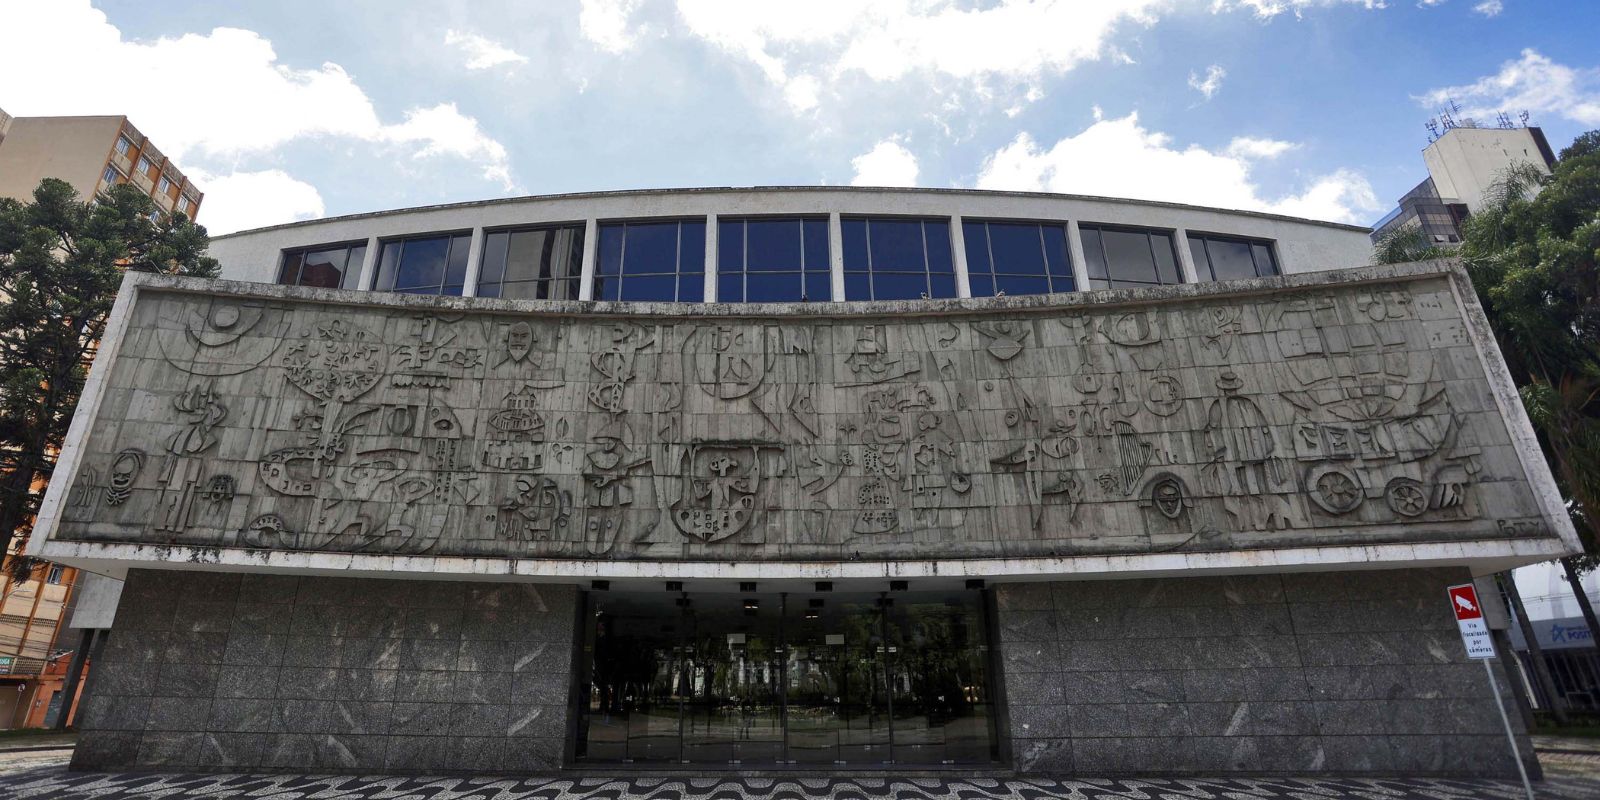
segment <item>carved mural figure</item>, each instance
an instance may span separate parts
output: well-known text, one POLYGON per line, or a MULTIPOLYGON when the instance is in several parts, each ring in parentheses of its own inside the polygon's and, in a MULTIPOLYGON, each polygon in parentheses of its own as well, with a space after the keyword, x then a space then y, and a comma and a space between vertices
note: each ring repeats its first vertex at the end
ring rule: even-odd
POLYGON ((163 489, 157 501, 159 519, 154 529, 172 535, 183 534, 189 526, 197 487, 205 466, 202 456, 217 443, 215 431, 229 413, 210 386, 195 384, 173 399, 173 406, 185 420, 185 427, 171 435, 166 443, 167 457, 158 480, 163 489))
POLYGON ((567 526, 572 512, 572 493, 562 488, 549 476, 526 475, 516 478, 516 494, 501 502, 498 516, 499 536, 513 541, 529 543, 552 542, 558 538, 560 529, 567 526))
POLYGON ((1212 492, 1223 497, 1226 510, 1239 526, 1251 530, 1277 530, 1291 526, 1290 513, 1285 500, 1279 493, 1287 479, 1286 466, 1277 454, 1277 445, 1272 428, 1255 400, 1240 394, 1243 383, 1234 371, 1224 371, 1215 383, 1222 396, 1211 402, 1202 432, 1203 452, 1208 460, 1202 471, 1212 492))
POLYGON ((133 484, 142 470, 146 457, 146 452, 135 448, 126 448, 118 452, 110 467, 108 484, 105 489, 104 497, 107 506, 120 506, 129 499, 133 484))
POLYGON ((713 542, 733 536, 746 528, 757 512, 757 499, 763 483, 762 451, 776 448, 756 443, 726 442, 710 442, 692 445, 685 453, 681 471, 682 479, 677 499, 671 505, 673 522, 684 535, 700 541, 713 542))
POLYGON ((167 362, 181 372, 204 377, 220 377, 246 373, 260 366, 276 351, 287 328, 282 309, 269 307, 264 304, 218 299, 202 305, 185 307, 182 335, 157 337, 157 341, 167 362))

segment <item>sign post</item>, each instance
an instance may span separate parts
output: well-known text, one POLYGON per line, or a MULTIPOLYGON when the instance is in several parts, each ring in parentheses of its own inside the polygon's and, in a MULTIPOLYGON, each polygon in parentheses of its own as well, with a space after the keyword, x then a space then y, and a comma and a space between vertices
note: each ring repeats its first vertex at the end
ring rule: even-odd
POLYGON ((1473 584, 1447 586, 1447 593, 1469 658, 1480 660, 1484 665, 1489 684, 1510 746, 1513 759, 1517 766, 1528 800, 1534 800, 1534 794, 1518 749, 1490 662, 1495 653, 1491 635, 1473 584))

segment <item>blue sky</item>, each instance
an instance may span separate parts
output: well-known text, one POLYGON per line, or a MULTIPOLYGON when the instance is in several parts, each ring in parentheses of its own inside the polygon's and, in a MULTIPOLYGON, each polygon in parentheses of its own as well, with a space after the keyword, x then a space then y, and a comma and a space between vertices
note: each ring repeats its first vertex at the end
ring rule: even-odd
POLYGON ((823 0, 790 4, 709 0, 389 1, 289 0, 249 3, 124 0, 0 0, 0 106, 15 115, 125 113, 208 192, 199 220, 217 233, 296 219, 512 195, 649 187, 850 183, 1028 189, 1174 200, 1369 224, 1423 176, 1424 124, 1449 95, 1484 123, 1526 109, 1557 149, 1600 123, 1600 3, 1518 0, 1141 0, 1113 2, 1002 2, 995 0, 823 0))

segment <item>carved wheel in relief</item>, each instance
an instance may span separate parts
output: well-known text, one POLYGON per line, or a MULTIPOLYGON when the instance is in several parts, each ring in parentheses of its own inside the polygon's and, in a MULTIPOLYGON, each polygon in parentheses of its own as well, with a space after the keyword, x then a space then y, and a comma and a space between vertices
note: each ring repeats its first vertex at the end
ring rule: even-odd
POLYGON ((1365 498, 1363 490, 1357 478, 1347 471, 1339 468, 1327 468, 1313 473, 1309 482, 1311 499, 1326 512, 1334 514, 1346 514, 1358 508, 1365 498))
POLYGON ((1397 514, 1404 517, 1416 517, 1426 512, 1428 505, 1428 494, 1423 485, 1414 479, 1399 477, 1390 481, 1385 490, 1385 498, 1389 507, 1397 514))

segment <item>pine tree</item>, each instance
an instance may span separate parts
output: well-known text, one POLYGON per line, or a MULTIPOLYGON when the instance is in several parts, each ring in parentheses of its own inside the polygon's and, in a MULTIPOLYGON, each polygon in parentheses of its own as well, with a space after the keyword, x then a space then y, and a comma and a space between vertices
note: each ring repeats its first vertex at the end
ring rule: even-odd
MULTIPOLYGON (((205 255, 209 241, 205 230, 181 213, 159 215, 153 200, 131 185, 117 185, 87 203, 64 181, 46 178, 35 190, 31 204, 0 197, 0 554, 8 553, 15 538, 26 540, 80 395, 97 344, 104 329, 125 270, 208 277, 216 275, 217 261, 205 255)), ((10 564, 11 573, 24 580, 33 567, 29 559, 16 558, 10 564)))

